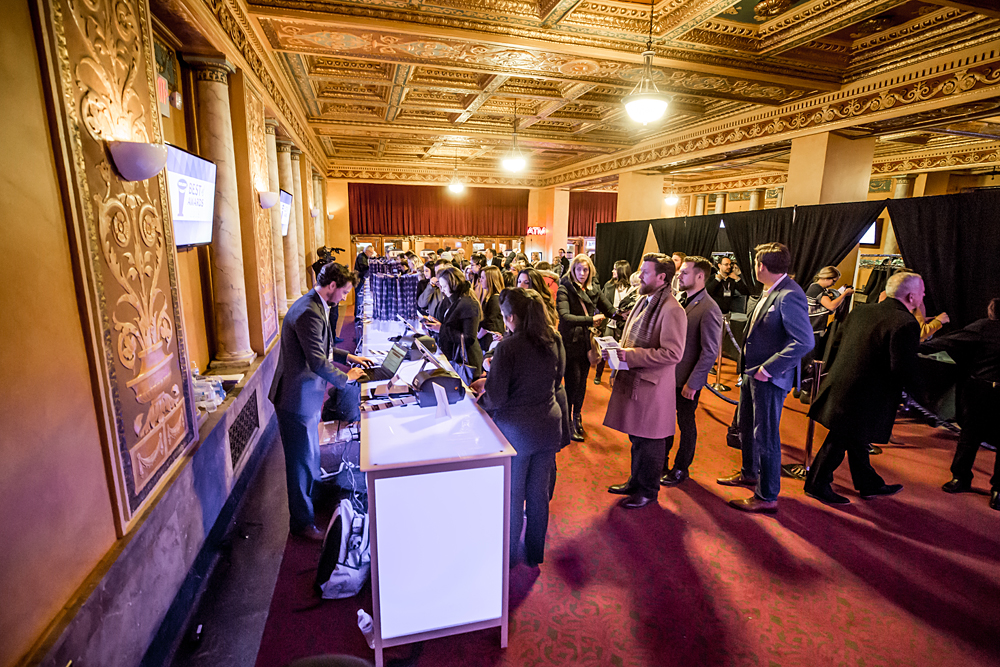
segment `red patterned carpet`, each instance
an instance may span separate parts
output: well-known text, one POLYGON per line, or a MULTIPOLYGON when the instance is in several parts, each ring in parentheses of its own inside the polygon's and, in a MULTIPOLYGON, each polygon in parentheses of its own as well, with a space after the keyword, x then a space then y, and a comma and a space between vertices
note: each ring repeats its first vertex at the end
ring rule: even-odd
MULTIPOLYGON (((725 501, 749 492, 715 485, 715 478, 738 468, 739 454, 723 444, 733 408, 711 395, 703 396, 698 415, 700 438, 691 479, 674 489, 661 489, 659 504, 631 512, 617 508, 606 486, 626 479, 630 461, 627 437, 601 427, 609 388, 589 384, 585 415, 588 441, 571 445, 558 455, 559 476, 551 511, 545 564, 537 572, 519 564, 511 573, 510 647, 499 649, 499 631, 495 629, 386 650, 387 665, 504 666, 568 665, 652 667, 714 665, 751 666, 1000 665, 1000 513, 988 509, 986 494, 993 453, 982 451, 974 485, 983 493, 948 496, 938 488, 946 479, 956 436, 912 422, 897 423, 894 439, 906 444, 890 445, 872 461, 888 482, 903 482, 905 490, 894 497, 862 502, 851 487, 846 461, 838 476, 839 489, 854 501, 843 509, 833 509, 803 495, 802 484, 785 478, 777 517, 749 516, 728 508, 725 501)), ((287 544, 258 658, 258 667, 278 667, 305 655, 343 652, 374 659, 356 626, 356 609, 372 610, 368 587, 357 599, 319 602, 311 588, 320 547, 292 539, 287 544)), ((803 405, 789 397, 781 424, 786 462, 801 461, 806 427, 803 405)), ((826 433, 817 428, 817 448, 826 433)))

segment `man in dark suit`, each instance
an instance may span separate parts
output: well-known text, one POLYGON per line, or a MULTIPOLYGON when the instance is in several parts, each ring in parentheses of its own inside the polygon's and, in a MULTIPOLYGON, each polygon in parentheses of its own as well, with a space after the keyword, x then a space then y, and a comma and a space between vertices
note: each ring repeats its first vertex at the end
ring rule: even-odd
POLYGON ((722 314, 718 305, 708 294, 705 287, 712 268, 711 262, 705 258, 696 256, 687 256, 682 264, 678 283, 681 291, 679 301, 687 316, 686 342, 683 356, 676 368, 677 401, 676 406, 678 428, 680 432, 680 444, 672 469, 669 465, 669 455, 675 436, 669 436, 666 440, 666 455, 660 484, 664 486, 674 486, 689 478, 688 470, 694 458, 697 436, 697 424, 695 415, 701 388, 706 384, 709 372, 717 357, 721 340, 722 314))
POLYGON ((922 306, 925 284, 916 273, 900 272, 889 278, 886 287, 887 298, 880 303, 856 307, 845 322, 838 354, 809 412, 810 417, 830 430, 809 471, 804 488, 807 494, 828 504, 848 504, 850 500, 832 490, 833 475, 847 454, 854 485, 863 499, 891 495, 902 489, 900 484, 887 485, 870 464, 868 443, 888 443, 904 386, 911 386, 915 379, 920 328, 911 311, 922 306))
POLYGON ((375 256, 374 245, 367 245, 361 253, 357 256, 354 269, 358 279, 357 290, 355 296, 355 320, 358 321, 363 314, 364 289, 369 270, 369 260, 375 256))
POLYGON ((310 539, 323 540, 323 532, 315 527, 311 494, 319 473, 318 425, 328 382, 337 390, 345 391, 349 382, 356 382, 365 372, 359 367, 345 373, 336 368, 331 361, 371 365, 371 361, 335 348, 329 322, 328 310, 344 299, 357 282, 357 276, 338 263, 330 263, 323 266, 317 277, 316 287, 301 297, 289 308, 282 325, 280 354, 268 398, 274 404, 285 457, 291 533, 310 539))
MULTIPOLYGON (((958 418, 961 430, 951 468, 953 478, 941 488, 950 494, 972 491, 973 466, 982 441, 1000 447, 1000 423, 993 412, 1000 403, 1000 302, 1000 298, 994 298, 988 303, 987 318, 978 320, 958 331, 931 339, 921 346, 921 351, 946 351, 965 373, 958 386, 957 396, 958 418)), ((1000 455, 996 455, 994 464, 989 505, 993 510, 1000 510, 1000 455)))
POLYGON ((716 481, 722 485, 755 488, 754 496, 746 499, 731 500, 729 504, 742 511, 772 513, 777 512, 777 498, 780 491, 781 457, 779 428, 783 401, 793 385, 802 357, 815 346, 804 292, 787 274, 790 263, 790 252, 782 243, 768 243, 757 246, 755 259, 757 279, 765 286, 760 300, 750 317, 741 356, 743 379, 738 410, 741 439, 742 467, 740 471, 716 481))
POLYGON ((498 268, 503 269, 503 263, 501 259, 495 255, 494 251, 490 248, 486 248, 484 252, 487 263, 498 268))

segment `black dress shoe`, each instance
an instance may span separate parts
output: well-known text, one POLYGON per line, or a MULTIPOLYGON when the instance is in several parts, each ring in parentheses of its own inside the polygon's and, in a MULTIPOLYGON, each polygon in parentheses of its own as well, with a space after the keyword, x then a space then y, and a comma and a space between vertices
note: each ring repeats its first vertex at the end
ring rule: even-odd
POLYGON ((941 489, 947 493, 955 494, 972 491, 971 482, 964 482, 956 478, 954 478, 943 485, 941 489))
POLYGON ((689 478, 689 474, 687 470, 677 469, 671 469, 662 475, 659 481, 661 486, 676 486, 689 478))
POLYGON ((824 503, 832 505, 842 505, 851 504, 848 498, 836 493, 828 486, 824 488, 805 488, 805 494, 824 503))
POLYGON ((608 487, 608 492, 613 494, 622 495, 632 495, 637 488, 628 482, 625 483, 612 485, 608 487))
POLYGON ((602 377, 598 376, 594 378, 593 383, 596 385, 600 385, 601 383, 601 378, 602 377))
POLYGON ((996 489, 993 489, 990 496, 989 507, 994 510, 1000 510, 1000 490, 996 489))
POLYGON ((902 484, 884 484, 880 487, 860 493, 861 499, 871 499, 880 496, 890 496, 895 494, 902 490, 903 486, 902 484))
POLYGON ((299 538, 314 541, 322 542, 325 538, 325 533, 314 525, 311 525, 299 531, 292 532, 293 535, 299 538))
POLYGON ((618 504, 625 509, 636 509, 644 507, 650 504, 656 504, 656 498, 649 498, 641 495, 633 494, 621 500, 618 504))
POLYGON ((883 449, 875 445, 868 443, 868 449, 869 455, 878 455, 882 454, 883 449))

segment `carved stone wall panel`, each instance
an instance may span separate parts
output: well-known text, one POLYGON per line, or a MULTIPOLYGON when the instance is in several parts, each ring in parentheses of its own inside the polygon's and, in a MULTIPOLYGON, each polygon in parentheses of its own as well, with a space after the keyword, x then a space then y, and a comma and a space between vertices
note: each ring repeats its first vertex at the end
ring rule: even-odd
MULTIPOLYGON (((253 233, 256 250, 256 267, 258 287, 260 294, 261 318, 265 349, 278 334, 278 314, 272 252, 271 223, 269 211, 254 205, 253 233)), ((258 191, 269 190, 269 178, 267 157, 265 120, 263 100, 247 86, 246 93, 247 127, 251 177, 258 191)))
POLYGON ((164 173, 142 182, 125 182, 115 170, 105 143, 112 140, 160 142, 162 137, 155 95, 153 59, 148 6, 143 0, 38 0, 34 4, 42 34, 39 45, 53 110, 53 139, 65 187, 70 236, 79 260, 79 279, 97 385, 95 390, 117 508, 116 521, 120 534, 127 532, 134 517, 159 487, 183 450, 198 439, 175 269, 175 254, 164 173))

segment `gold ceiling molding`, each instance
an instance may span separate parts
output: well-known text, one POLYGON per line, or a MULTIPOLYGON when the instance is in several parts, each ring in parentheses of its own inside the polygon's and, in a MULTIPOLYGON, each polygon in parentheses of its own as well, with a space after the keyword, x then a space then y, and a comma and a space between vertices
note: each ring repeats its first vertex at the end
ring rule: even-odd
MULTIPOLYGON (((726 192, 752 189, 785 184, 788 178, 787 172, 782 174, 765 175, 732 179, 686 186, 677 186, 676 191, 679 195, 704 194, 716 192, 726 192)), ((670 187, 665 187, 664 192, 668 191, 670 187)))
MULTIPOLYGON (((342 179, 354 181, 379 181, 434 185, 447 185, 452 180, 453 172, 441 173, 408 169, 404 170, 360 169, 333 168, 328 171, 327 179, 342 179)), ((535 186, 535 180, 526 178, 513 178, 491 175, 477 175, 461 174, 461 180, 468 186, 479 186, 529 188, 535 186)))
POLYGON ((264 50, 254 34, 247 17, 239 6, 234 0, 203 0, 204 5, 209 9, 221 28, 229 38, 231 42, 237 49, 282 115, 300 141, 307 145, 311 154, 318 157, 322 152, 308 128, 300 122, 297 115, 285 98, 265 63, 264 50))
MULTIPOLYGON (((966 14, 944 23, 927 26, 923 31, 915 31, 886 42, 883 46, 892 48, 894 52, 925 52, 931 49, 946 53, 954 48, 957 41, 963 49, 975 46, 977 42, 992 40, 1000 30, 1000 21, 994 20, 985 21, 978 16, 966 14), (956 33, 962 38, 956 40, 956 33)), ((873 68, 883 62, 892 61, 892 55, 886 55, 885 50, 869 49, 862 53, 856 53, 851 60, 851 67, 864 67, 873 68)))
POLYGON ((966 12, 950 7, 944 7, 939 10, 923 15, 905 24, 893 27, 855 41, 852 46, 852 50, 856 52, 879 47, 889 43, 894 43, 900 39, 951 21, 962 16, 969 16, 966 12))
MULTIPOLYGON (((634 67, 640 67, 639 57, 646 39, 645 27, 637 34, 620 32, 607 18, 595 25, 561 25, 546 29, 534 20, 520 21, 514 17, 504 16, 495 23, 482 20, 476 12, 435 14, 441 7, 422 4, 417 12, 368 4, 338 5, 336 14, 330 14, 328 4, 306 0, 251 0, 249 6, 262 24, 269 19, 288 19, 307 22, 318 22, 329 29, 376 29, 381 31, 410 33, 430 40, 445 34, 468 33, 468 38, 484 44, 490 38, 494 44, 509 46, 513 40, 528 44, 516 47, 543 50, 559 49, 598 50, 605 58, 630 53, 635 56, 634 67)), ((654 33, 656 41, 652 47, 661 66, 722 76, 732 75, 811 90, 829 90, 835 88, 831 79, 838 75, 814 64, 803 68, 796 61, 777 58, 749 61, 742 55, 720 54, 710 48, 658 36, 654 33)), ((681 31, 686 32, 696 27, 693 22, 681 31)), ((731 4, 736 0, 725 0, 722 4, 731 4)))
POLYGON ((947 170, 977 166, 986 166, 1000 164, 1000 140, 985 145, 967 149, 931 151, 920 151, 905 157, 875 160, 873 164, 873 173, 878 175, 947 170))
POLYGON ((776 109, 747 114, 730 121, 699 129, 686 135, 653 142, 610 160, 595 163, 544 179, 544 186, 558 185, 591 177, 599 173, 653 166, 679 156, 710 152, 719 148, 743 142, 763 143, 814 128, 836 129, 856 124, 866 117, 886 114, 903 115, 908 107, 939 101, 944 106, 956 104, 956 98, 978 93, 977 98, 1000 94, 1000 68, 996 64, 1000 57, 1000 51, 990 50, 936 65, 929 64, 924 70, 884 78, 879 81, 856 85, 845 91, 820 96, 776 109), (985 61, 990 63, 971 67, 963 67, 963 61, 985 61))
MULTIPOLYGON (((453 39, 433 39, 418 35, 356 28, 335 28, 321 23, 263 17, 259 21, 273 49, 295 52, 374 59, 385 62, 437 66, 448 65, 507 75, 541 75, 569 82, 586 82, 632 88, 642 69, 632 62, 580 57, 568 54, 453 39)), ((816 89, 807 87, 778 85, 735 76, 712 75, 657 66, 657 85, 666 92, 693 93, 710 97, 766 104, 786 103, 816 89)))
POLYGON ((780 16, 773 21, 760 26, 759 31, 761 38, 759 53, 789 50, 812 40, 892 9, 910 0, 815 0, 780 16))

